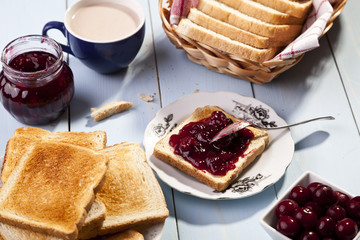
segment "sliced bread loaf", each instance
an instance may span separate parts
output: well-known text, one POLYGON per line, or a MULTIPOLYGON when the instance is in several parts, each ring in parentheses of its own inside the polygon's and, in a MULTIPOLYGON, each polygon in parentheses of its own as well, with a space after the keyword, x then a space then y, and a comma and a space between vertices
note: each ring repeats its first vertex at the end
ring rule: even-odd
POLYGON ((154 148, 154 155, 159 159, 172 165, 182 171, 194 177, 200 181, 219 191, 225 190, 240 174, 240 173, 264 151, 265 147, 269 140, 267 132, 258 128, 248 127, 248 128, 254 135, 245 151, 235 164, 235 168, 227 171, 225 175, 215 175, 205 170, 199 170, 181 156, 174 153, 174 148, 170 146, 169 141, 171 136, 178 134, 181 129, 187 124, 191 122, 198 122, 211 116, 214 111, 220 111, 224 113, 226 117, 234 121, 238 121, 240 120, 216 106, 205 106, 196 109, 191 115, 157 143, 154 148))
POLYGON ((262 62, 271 59, 276 53, 278 49, 276 48, 259 49, 231 39, 227 37, 205 28, 196 24, 192 22, 187 18, 183 18, 180 22, 178 26, 175 30, 178 34, 181 34, 200 42, 204 43, 217 49, 225 52, 235 54, 242 58, 250 60, 256 62, 262 62))
POLYGON ((276 38, 279 36, 284 36, 284 35, 288 38, 292 38, 296 36, 300 33, 302 29, 302 25, 277 25, 265 22, 253 17, 244 14, 237 10, 215 0, 200 0, 197 8, 208 15, 221 21, 226 22, 234 26, 247 31, 263 36, 276 38))
POLYGON ((303 18, 306 17, 312 6, 312 0, 278 0, 274 1, 270 0, 252 0, 254 1, 275 9, 281 12, 289 14, 299 18, 303 18))
POLYGON ((205 28, 215 32, 231 39, 252 46, 256 48, 262 48, 267 49, 265 48, 280 47, 287 46, 293 39, 287 38, 283 40, 280 38, 275 39, 258 35, 241 29, 227 23, 214 18, 202 12, 195 8, 192 8, 189 13, 187 17, 190 20, 194 23, 205 28))
MULTIPOLYGON (((221 2, 247 15, 255 18, 265 22, 277 25, 299 25, 303 24, 305 18, 298 18, 288 14, 284 13, 251 0, 218 0, 221 2)), ((277 1, 272 1, 275 2, 277 1)))

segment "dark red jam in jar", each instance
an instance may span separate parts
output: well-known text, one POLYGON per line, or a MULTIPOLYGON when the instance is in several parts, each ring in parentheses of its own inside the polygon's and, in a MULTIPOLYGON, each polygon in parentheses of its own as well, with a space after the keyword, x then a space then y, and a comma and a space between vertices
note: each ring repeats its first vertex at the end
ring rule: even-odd
POLYGON ((0 100, 7 111, 16 119, 20 122, 31 125, 45 124, 56 120, 65 110, 69 105, 74 93, 74 88, 73 73, 63 59, 63 54, 61 48, 55 41, 48 37, 36 35, 31 35, 18 38, 7 45, 3 51, 1 58, 2 64, 2 70, 0 73, 0 100))
POLYGON ((251 140, 254 136, 253 132, 246 128, 239 131, 234 134, 225 137, 213 143, 210 143, 211 139, 221 130, 233 122, 232 120, 227 118, 223 112, 219 111, 214 111, 210 117, 197 122, 191 122, 185 125, 178 133, 171 136, 169 143, 174 149, 174 153, 183 157, 187 161, 191 163, 194 167, 200 170, 205 170, 215 175, 222 176, 226 174, 230 170, 235 169, 235 165, 239 157, 243 155, 247 148, 251 140))

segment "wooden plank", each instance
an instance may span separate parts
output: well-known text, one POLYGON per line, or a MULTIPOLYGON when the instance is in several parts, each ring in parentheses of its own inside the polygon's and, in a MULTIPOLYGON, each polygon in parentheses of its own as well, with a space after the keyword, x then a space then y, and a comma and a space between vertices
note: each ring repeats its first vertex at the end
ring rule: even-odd
MULTIPOLYGON (((41 34, 42 28, 46 22, 53 20, 62 20, 64 12, 66 8, 66 3, 62 0, 53 1, 39 0, 32 1, 10 0, 2 0, 1 2, 0 27, 1 31, 0 46, 1 52, 9 42, 21 36, 33 34, 41 34)), ((0 136, 1 134, 0 143, 0 156, 4 155, 4 153, 7 141, 13 134, 15 129, 26 125, 17 122, 4 108, 1 104, 0 109, 0 136)), ((53 131, 65 131, 68 129, 67 124, 67 114, 65 112, 59 120, 53 123, 40 126, 41 127, 53 131)))
POLYGON ((355 182, 359 182, 360 178, 356 171, 360 166, 358 159, 360 152, 360 141, 348 101, 326 38, 322 38, 320 42, 320 48, 308 53, 298 65, 282 75, 272 83, 267 85, 254 87, 255 96, 271 106, 289 123, 295 122, 314 117, 326 115, 332 115, 337 119, 333 121, 319 121, 292 128, 291 132, 295 143, 295 152, 293 160, 288 169, 284 178, 275 186, 281 195, 305 170, 311 170, 351 192, 358 192, 355 182))
MULTIPOLYGON (((155 114, 159 107, 159 95, 157 91, 157 78, 155 66, 150 24, 150 19, 147 8, 147 2, 143 0, 139 1, 143 6, 147 15, 145 40, 139 53, 133 62, 125 69, 117 73, 104 75, 98 73, 87 67, 74 57, 70 55, 70 65, 73 70, 75 78, 75 95, 71 109, 71 129, 75 131, 79 129, 84 130, 105 130, 108 134, 108 144, 110 145, 125 141, 132 141, 141 142, 145 128, 148 122, 155 114), (90 108, 97 107, 116 100, 122 100, 134 103, 133 107, 127 111, 111 117, 99 122, 94 122, 90 116, 90 108), (140 93, 154 96, 154 101, 150 102, 146 102, 139 98, 138 93, 140 93)), ((68 1, 70 6, 75 1, 68 1)))
MULTIPOLYGON (((151 19, 150 15, 149 4, 148 0, 139 0, 138 2, 143 6, 146 16, 146 29, 144 42, 138 54, 132 63, 126 69, 114 74, 100 74, 88 68, 77 59, 70 55, 70 65, 74 72, 75 78, 75 96, 71 106, 71 131, 89 131, 102 130, 107 132, 108 146, 122 142, 135 142, 142 143, 143 135, 148 122, 152 119, 160 108, 160 96, 158 90, 158 83, 154 53, 153 42, 151 19), (99 122, 94 122, 90 116, 90 109, 93 107, 99 107, 107 103, 116 100, 121 100, 133 102, 134 106, 129 110, 99 122), (138 97, 139 93, 154 96, 153 102, 146 102, 138 97)), ((174 212, 173 207, 172 190, 165 184, 161 184, 170 214, 169 218, 166 221, 163 235, 163 239, 177 239, 177 232, 174 212)), ((76 0, 70 0, 68 6, 74 3, 76 0)))
POLYGON ((265 213, 264 209, 275 200, 274 188, 270 187, 264 191, 251 197, 235 200, 222 200, 214 201, 201 199, 181 193, 176 192, 175 198, 176 206, 176 211, 178 219, 180 239, 220 239, 224 240, 239 239, 268 239, 268 236, 259 224, 261 218, 265 213))
MULTIPOLYGON (((267 205, 275 199, 274 187, 271 187, 264 192, 253 197, 245 199, 226 201, 217 201, 205 200, 174 191, 174 199, 180 239, 267 239, 268 235, 261 228, 259 221, 267 205)), ((184 52, 176 48, 168 39, 161 26, 161 20, 158 13, 152 17, 154 28, 154 39, 159 72, 162 107, 180 98, 196 91, 206 92, 229 91, 252 97, 252 86, 249 82, 231 77, 211 71, 203 66, 194 63, 188 60, 184 52)), ((154 3, 153 5, 153 12, 158 11, 154 3)))
MULTIPOLYGON (((119 73, 111 75, 97 74, 80 63, 77 59, 70 57, 70 65, 75 74, 76 94, 71 106, 71 130, 76 131, 106 130, 109 145, 125 141, 141 142, 146 125, 155 115, 159 109, 185 95, 198 91, 232 91, 247 96, 253 96, 254 89, 255 97, 273 107, 289 123, 320 115, 334 115, 337 119, 331 122, 325 121, 311 123, 291 129, 296 146, 294 158, 285 175, 276 185, 252 197, 231 201, 217 201, 203 200, 174 191, 164 183, 160 181, 171 215, 166 221, 163 239, 203 239, 268 239, 268 236, 259 224, 259 220, 276 197, 275 190, 281 195, 305 170, 311 170, 351 192, 358 194, 358 188, 356 184, 360 179, 357 172, 359 168, 360 142, 358 130, 360 115, 360 86, 358 82, 359 50, 359 4, 356 0, 348 2, 341 16, 327 35, 336 60, 336 65, 325 37, 321 39, 321 47, 307 54, 299 64, 268 84, 254 85, 244 81, 213 72, 188 60, 182 50, 175 49, 163 32, 156 3, 144 0, 138 0, 146 7, 147 23, 147 30, 144 44, 139 55, 129 68, 119 73), (90 108, 99 106, 112 100, 126 100, 134 102, 134 107, 128 111, 115 116, 98 123, 93 122, 90 117, 90 108), (138 93, 155 95, 154 101, 150 103, 138 99, 138 93), (336 66, 341 71, 339 76, 336 66)), ((3 32, 0 42, 1 49, 10 41, 19 36, 41 32, 42 27, 47 21, 54 20, 62 21, 66 5, 65 1, 37 1, 3 0, 0 7, 7 10, 0 15, 0 28, 3 32)), ((4 152, 6 142, 16 128, 24 125, 16 121, 0 106, 0 151, 4 152)), ((67 115, 65 114, 57 123, 40 127, 56 131, 67 130, 67 115)), ((64 41, 60 34, 51 32, 51 36, 64 41)))
POLYGON ((154 39, 157 61, 159 72, 160 85, 162 100, 162 107, 172 102, 185 95, 187 95, 196 91, 208 92, 221 91, 231 91, 248 96, 252 96, 251 84, 249 82, 212 71, 201 65, 196 64, 190 61, 183 50, 177 49, 168 39, 162 27, 162 22, 160 17, 157 3, 152 5, 152 19, 154 30, 154 39))
POLYGON ((358 11, 360 8, 360 1, 348 1, 346 4, 344 9, 339 18, 340 19, 335 20, 334 25, 327 35, 331 45, 341 77, 343 83, 358 127, 359 133, 360 119, 360 79, 359 75, 360 57, 360 17, 358 11))

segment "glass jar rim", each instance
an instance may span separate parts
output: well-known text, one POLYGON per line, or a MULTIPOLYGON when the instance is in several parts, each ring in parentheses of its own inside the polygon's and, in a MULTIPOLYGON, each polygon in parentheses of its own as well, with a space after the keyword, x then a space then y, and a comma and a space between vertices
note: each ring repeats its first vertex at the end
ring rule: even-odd
POLYGON ((10 73, 10 74, 18 76, 22 76, 24 78, 30 78, 34 77, 35 78, 38 76, 44 76, 44 73, 50 73, 45 75, 45 77, 50 74, 54 72, 60 67, 62 62, 63 62, 63 52, 61 46, 53 39, 47 36, 41 35, 26 35, 17 38, 8 43, 4 48, 2 52, 0 61, 1 61, 3 68, 4 72, 10 73), (50 44, 49 45, 53 46, 55 50, 58 54, 58 56, 54 56, 57 58, 55 62, 49 67, 46 69, 41 70, 32 72, 25 72, 17 70, 9 66, 9 61, 10 63, 11 59, 7 62, 6 59, 6 55, 9 50, 18 44, 26 40, 38 40, 42 43, 46 41, 50 44))

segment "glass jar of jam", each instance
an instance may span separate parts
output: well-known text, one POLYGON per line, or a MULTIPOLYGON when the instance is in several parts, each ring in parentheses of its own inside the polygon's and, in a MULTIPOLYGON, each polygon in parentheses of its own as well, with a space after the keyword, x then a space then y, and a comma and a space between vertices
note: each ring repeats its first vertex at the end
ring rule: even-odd
POLYGON ((15 39, 6 46, 1 54, 2 70, 0 73, 0 99, 4 107, 14 118, 20 122, 31 125, 45 124, 56 120, 65 110, 69 105, 74 93, 74 84, 72 71, 64 61, 63 53, 61 48, 58 43, 49 37, 37 35, 30 35, 15 39))

